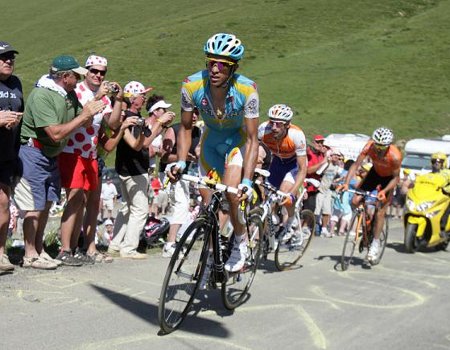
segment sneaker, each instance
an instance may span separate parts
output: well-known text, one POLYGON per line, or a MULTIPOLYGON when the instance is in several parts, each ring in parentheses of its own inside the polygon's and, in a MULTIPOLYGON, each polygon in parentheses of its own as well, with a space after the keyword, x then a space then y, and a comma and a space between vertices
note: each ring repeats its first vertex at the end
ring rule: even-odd
POLYGON ((40 258, 53 263, 57 265, 57 266, 61 266, 62 262, 59 260, 54 259, 47 253, 43 250, 42 251, 40 255, 40 258))
POLYGON ((326 227, 323 227, 321 231, 321 236, 325 238, 332 238, 333 236, 328 230, 326 227))
POLYGON ((206 262, 206 266, 203 274, 202 277, 199 287, 200 290, 206 290, 211 272, 212 267, 213 263, 213 259, 212 252, 209 252, 208 257, 206 262))
POLYGON ((311 231, 309 227, 308 226, 304 226, 302 229, 304 239, 308 239, 311 235, 311 231))
POLYGON ((107 252, 110 256, 115 257, 119 257, 120 255, 120 250, 115 248, 110 245, 108 248, 107 252))
POLYGON ((147 254, 140 253, 136 251, 133 251, 129 253, 120 253, 120 257, 123 258, 136 260, 140 260, 147 259, 147 254))
POLYGON ((242 269, 244 266, 247 255, 247 243, 245 239, 242 242, 238 243, 235 241, 232 248, 231 253, 226 263, 225 264, 225 269, 229 272, 236 272, 242 269))
POLYGON ((81 250, 77 248, 73 257, 81 262, 82 264, 91 265, 95 263, 95 258, 86 254, 86 253, 81 250))
POLYGON ((87 253, 85 254, 95 261, 95 263, 109 263, 113 262, 114 259, 106 253, 103 253, 96 251, 95 252, 91 254, 87 253))
POLYGON ((166 242, 164 245, 162 253, 162 257, 165 258, 170 258, 172 257, 174 252, 175 252, 175 244, 172 242, 166 242))
POLYGON ((0 258, 0 271, 4 271, 5 272, 14 270, 14 265, 10 263, 8 256, 6 254, 2 254, 2 255, 0 258))
POLYGON ((81 261, 73 257, 71 251, 66 251, 62 250, 58 255, 56 258, 56 260, 60 260, 64 266, 82 266, 83 264, 81 261))
POLYGON ((369 252, 367 256, 368 261, 374 261, 378 258, 379 250, 379 245, 380 245, 378 240, 373 240, 373 241, 369 249, 369 252))
POLYGON ((44 270, 52 270, 56 269, 58 265, 56 265, 56 263, 51 262, 40 257, 33 257, 27 258, 29 257, 23 257, 23 260, 22 267, 27 268, 32 268, 44 270))

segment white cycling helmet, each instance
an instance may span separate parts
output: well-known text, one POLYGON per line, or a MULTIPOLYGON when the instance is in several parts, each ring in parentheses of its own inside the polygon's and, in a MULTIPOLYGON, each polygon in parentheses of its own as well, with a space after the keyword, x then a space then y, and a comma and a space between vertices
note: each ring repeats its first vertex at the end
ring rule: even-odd
POLYGON ((208 39, 204 46, 204 50, 205 54, 212 54, 221 56, 228 57, 235 61, 239 61, 242 57, 244 53, 244 47, 241 42, 236 36, 232 34, 223 33, 219 33, 214 35, 208 39))
POLYGON ((288 106, 284 104, 276 104, 271 107, 268 112, 268 115, 270 119, 287 122, 290 122, 293 116, 293 112, 291 108, 288 106))
POLYGON ((393 132, 389 129, 385 127, 380 127, 375 130, 372 135, 372 138, 377 144, 386 146, 392 144, 394 137, 394 136, 393 132))

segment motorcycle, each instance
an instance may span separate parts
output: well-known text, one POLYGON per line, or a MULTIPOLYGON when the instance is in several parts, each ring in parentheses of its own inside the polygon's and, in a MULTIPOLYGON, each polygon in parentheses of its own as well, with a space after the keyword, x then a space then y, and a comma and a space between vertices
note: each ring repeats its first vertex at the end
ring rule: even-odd
POLYGON ((446 237, 441 237, 441 220, 447 209, 450 203, 450 196, 442 190, 448 183, 447 177, 440 173, 428 173, 417 177, 413 188, 408 191, 405 205, 406 211, 404 218, 404 225, 405 229, 404 242, 405 248, 408 253, 413 253, 422 248, 428 248, 433 247, 437 250, 445 250, 449 243, 450 221, 448 217, 445 226, 446 237))

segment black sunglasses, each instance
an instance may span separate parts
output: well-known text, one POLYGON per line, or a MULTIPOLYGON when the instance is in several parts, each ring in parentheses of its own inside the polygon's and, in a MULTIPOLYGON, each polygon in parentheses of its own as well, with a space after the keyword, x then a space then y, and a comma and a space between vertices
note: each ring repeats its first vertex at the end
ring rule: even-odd
POLYGON ((107 72, 106 70, 99 70, 94 68, 90 68, 92 69, 89 69, 89 72, 95 75, 99 74, 99 72, 101 76, 105 76, 107 72))

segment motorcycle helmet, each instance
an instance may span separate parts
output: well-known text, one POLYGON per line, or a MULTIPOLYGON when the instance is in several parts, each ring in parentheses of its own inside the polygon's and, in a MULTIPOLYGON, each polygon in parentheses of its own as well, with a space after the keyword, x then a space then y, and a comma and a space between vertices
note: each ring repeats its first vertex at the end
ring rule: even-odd
POLYGON ((394 137, 394 136, 393 132, 389 129, 385 127, 380 127, 375 130, 372 135, 372 139, 376 142, 374 143, 385 146, 392 144, 394 137))
POLYGON ((269 118, 275 120, 279 121, 290 122, 293 116, 293 112, 291 108, 288 106, 284 104, 276 104, 269 109, 268 114, 269 118))
POLYGON ((244 47, 241 42, 236 36, 232 34, 223 33, 219 33, 214 35, 208 39, 204 46, 204 50, 205 54, 210 54, 228 57, 235 61, 239 61, 243 57, 244 51, 244 47))
POLYGON ((431 155, 431 160, 433 172, 444 168, 447 168, 447 156, 445 153, 441 152, 436 152, 431 155), (436 164, 441 164, 440 166, 436 164))

